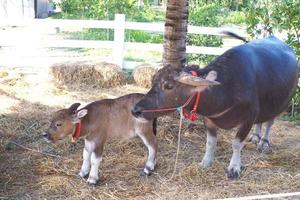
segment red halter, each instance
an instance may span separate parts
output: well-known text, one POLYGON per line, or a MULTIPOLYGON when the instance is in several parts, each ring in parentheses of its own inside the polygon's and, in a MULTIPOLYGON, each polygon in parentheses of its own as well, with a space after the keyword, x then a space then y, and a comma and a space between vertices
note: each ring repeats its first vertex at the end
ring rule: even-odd
POLYGON ((75 131, 72 137, 72 141, 74 142, 79 139, 81 131, 81 122, 80 120, 77 124, 76 122, 76 126, 75 131))
MULTIPOLYGON (((184 117, 189 120, 194 121, 198 119, 197 113, 196 112, 200 99, 200 92, 197 92, 188 98, 187 100, 182 106, 170 108, 153 109, 151 110, 144 110, 141 112, 159 112, 174 111, 182 109, 184 117), (187 112, 184 108, 190 103, 194 96, 196 96, 195 105, 194 103, 193 109, 189 112, 187 112)), ((191 72, 193 76, 197 76, 197 75, 196 71, 191 71, 191 72)))

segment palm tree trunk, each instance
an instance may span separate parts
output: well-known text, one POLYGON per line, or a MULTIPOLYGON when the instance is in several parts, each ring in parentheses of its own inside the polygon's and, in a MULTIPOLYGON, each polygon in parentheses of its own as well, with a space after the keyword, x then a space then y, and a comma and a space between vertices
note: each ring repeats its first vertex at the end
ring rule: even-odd
POLYGON ((180 68, 186 65, 186 37, 187 33, 188 15, 188 0, 168 0, 167 5, 164 41, 164 47, 163 62, 164 66, 169 64, 175 68, 180 68))

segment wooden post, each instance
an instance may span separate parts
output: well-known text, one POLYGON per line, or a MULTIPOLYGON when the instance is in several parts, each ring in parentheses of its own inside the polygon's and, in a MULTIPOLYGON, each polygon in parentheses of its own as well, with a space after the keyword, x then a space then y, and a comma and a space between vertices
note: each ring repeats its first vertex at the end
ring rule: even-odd
POLYGON ((123 14, 115 14, 115 18, 114 33, 114 41, 113 58, 113 62, 118 65, 122 68, 123 66, 124 49, 125 25, 125 15, 123 14))

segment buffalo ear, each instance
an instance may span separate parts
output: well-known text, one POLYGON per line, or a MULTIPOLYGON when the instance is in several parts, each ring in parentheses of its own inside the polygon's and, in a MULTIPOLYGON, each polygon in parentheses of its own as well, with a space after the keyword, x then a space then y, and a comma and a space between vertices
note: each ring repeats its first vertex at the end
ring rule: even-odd
POLYGON ((196 87, 200 89, 204 89, 210 86, 217 85, 221 84, 220 83, 214 80, 217 78, 217 72, 215 71, 210 71, 206 77, 205 79, 200 77, 194 76, 188 73, 184 72, 180 73, 180 75, 179 76, 175 78, 175 80, 181 83, 196 87))
POLYGON ((73 115, 74 114, 76 113, 77 109, 81 104, 79 103, 75 103, 71 105, 68 109, 69 113, 73 115))

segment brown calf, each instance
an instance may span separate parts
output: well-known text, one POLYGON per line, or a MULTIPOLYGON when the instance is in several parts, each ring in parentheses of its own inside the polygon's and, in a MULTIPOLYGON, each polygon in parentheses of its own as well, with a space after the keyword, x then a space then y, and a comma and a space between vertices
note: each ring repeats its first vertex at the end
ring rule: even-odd
POLYGON ((80 104, 76 103, 70 106, 70 108, 60 110, 54 113, 50 126, 46 132, 42 135, 52 142, 62 139, 68 135, 74 135, 76 131, 76 124, 81 123, 80 136, 85 139, 85 144, 83 152, 83 163, 80 171, 79 176, 84 177, 88 176, 87 182, 92 185, 96 184, 99 179, 98 172, 99 165, 102 160, 102 154, 106 141, 113 139, 128 139, 138 135, 141 138, 148 149, 148 158, 145 167, 140 175, 149 175, 154 169, 156 162, 157 141, 155 136, 156 132, 156 119, 147 121, 138 119, 131 115, 132 107, 145 95, 136 93, 123 96, 116 99, 106 99, 93 102, 81 109, 77 110, 80 104))

